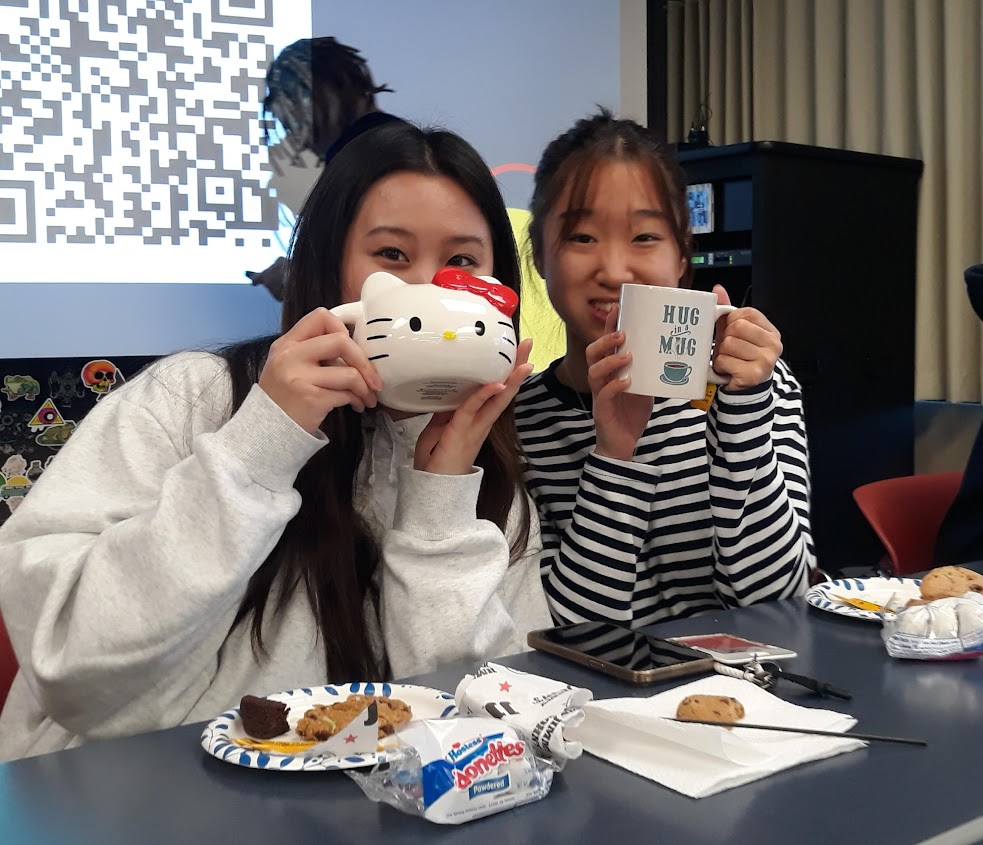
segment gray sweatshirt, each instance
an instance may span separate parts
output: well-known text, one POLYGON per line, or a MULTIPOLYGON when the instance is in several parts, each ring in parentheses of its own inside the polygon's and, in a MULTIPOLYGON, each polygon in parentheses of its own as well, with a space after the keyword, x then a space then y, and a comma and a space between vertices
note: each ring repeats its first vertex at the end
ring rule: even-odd
MULTIPOLYGON (((0 607, 21 667, 0 718, 0 761, 61 749, 92 739, 121 736, 208 719, 235 705, 245 692, 261 695, 301 686, 364 679, 330 678, 310 605, 301 587, 280 614, 264 617, 264 643, 269 659, 257 661, 251 647, 248 624, 232 626, 251 575, 264 561, 302 502, 293 486, 299 470, 327 442, 302 430, 256 385, 235 415, 229 417, 231 386, 224 360, 206 353, 184 353, 160 361, 121 390, 101 399, 0 532, 0 607)), ((510 566, 507 537, 493 523, 475 518, 481 471, 463 476, 444 476, 412 470, 413 448, 428 416, 396 422, 379 412, 367 428, 365 454, 358 473, 356 507, 375 527, 382 550, 379 615, 366 614, 377 643, 384 643, 395 678, 426 672, 455 659, 481 659, 523 650, 527 631, 551 624, 538 572, 539 532, 534 510, 525 556, 510 566)))

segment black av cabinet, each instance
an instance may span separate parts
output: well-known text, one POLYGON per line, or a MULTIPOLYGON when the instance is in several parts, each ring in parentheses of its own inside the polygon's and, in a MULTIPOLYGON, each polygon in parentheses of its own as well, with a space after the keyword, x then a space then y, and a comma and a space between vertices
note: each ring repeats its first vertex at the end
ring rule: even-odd
POLYGON ((688 179, 696 245, 694 286, 705 291, 720 282, 736 304, 750 304, 764 312, 783 334, 784 357, 802 383, 812 466, 813 528, 820 565, 828 571, 876 562, 884 551, 852 501, 851 490, 867 481, 913 473, 914 340, 917 208, 921 161, 776 142, 763 141, 679 152, 688 179))

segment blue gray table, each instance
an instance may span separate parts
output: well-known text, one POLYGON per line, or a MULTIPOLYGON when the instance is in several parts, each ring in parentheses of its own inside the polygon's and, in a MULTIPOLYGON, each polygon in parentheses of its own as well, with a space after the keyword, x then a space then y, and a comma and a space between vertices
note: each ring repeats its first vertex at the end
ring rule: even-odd
MULTIPOLYGON (((859 718, 858 731, 926 738, 928 748, 881 745, 810 764, 711 797, 695 801, 585 754, 556 778, 551 794, 543 801, 459 827, 440 827, 371 802, 341 773, 284 773, 248 770, 207 756, 199 747, 200 724, 104 743, 0 765, 0 842, 22 844, 240 843, 439 842, 481 843, 616 842, 643 837, 647 843, 829 843, 834 841, 916 843, 983 815, 980 762, 983 746, 983 662, 932 663, 894 661, 886 656, 878 626, 815 610, 796 600, 681 620, 652 629, 659 634, 729 632, 794 648, 799 655, 787 668, 835 683, 855 694, 852 701, 821 700, 790 685, 776 691, 788 700, 847 711, 859 718)), ((514 667, 591 688, 597 698, 652 694, 665 687, 635 688, 547 655, 532 652, 499 661, 514 667)), ((462 664, 413 680, 452 691, 460 677, 474 666, 462 664)))

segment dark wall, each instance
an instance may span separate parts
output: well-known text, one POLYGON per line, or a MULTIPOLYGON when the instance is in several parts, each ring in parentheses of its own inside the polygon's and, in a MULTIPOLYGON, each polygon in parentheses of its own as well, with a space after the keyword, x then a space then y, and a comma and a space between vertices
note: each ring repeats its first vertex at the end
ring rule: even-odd
POLYGON ((8 518, 70 437, 78 424, 103 396, 116 389, 156 358, 141 357, 0 359, 0 525, 8 518))
POLYGON ((916 238, 920 161, 767 141, 680 152, 689 184, 709 183, 714 201, 711 230, 697 235, 695 287, 705 290, 722 283, 734 302, 752 305, 765 313, 782 332, 783 356, 802 384, 812 468, 812 526, 820 566, 830 572, 878 562, 883 549, 851 497, 855 487, 877 479, 912 474, 914 467, 914 371, 916 238))

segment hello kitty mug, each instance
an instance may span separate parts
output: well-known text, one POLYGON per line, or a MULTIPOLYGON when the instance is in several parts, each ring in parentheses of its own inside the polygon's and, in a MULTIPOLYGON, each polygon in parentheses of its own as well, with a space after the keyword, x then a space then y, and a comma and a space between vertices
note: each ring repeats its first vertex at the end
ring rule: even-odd
POLYGON ((374 364, 385 385, 379 395, 380 404, 393 409, 421 413, 455 410, 478 386, 506 381, 515 364, 517 340, 511 317, 519 302, 515 292, 491 277, 476 277, 455 268, 444 268, 434 278, 432 284, 409 284, 386 272, 375 272, 364 281, 360 302, 348 303, 330 310, 353 330, 353 339, 374 364))

